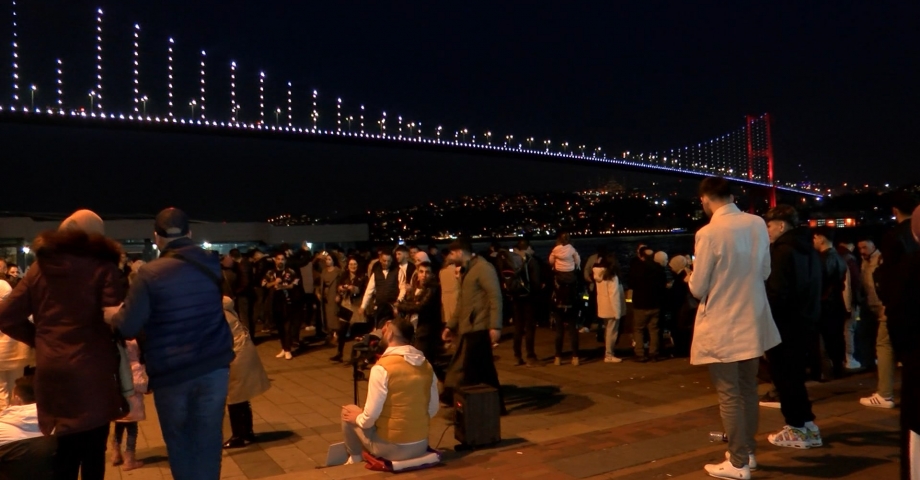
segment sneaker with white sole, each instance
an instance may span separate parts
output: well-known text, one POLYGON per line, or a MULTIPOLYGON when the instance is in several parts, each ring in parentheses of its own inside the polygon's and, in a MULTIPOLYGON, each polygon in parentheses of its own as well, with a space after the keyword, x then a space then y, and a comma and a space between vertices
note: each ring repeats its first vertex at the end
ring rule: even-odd
MULTIPOLYGON (((754 454, 749 454, 748 459, 748 467, 752 472, 758 470, 758 465, 754 454)), ((726 451, 725 457, 728 462, 730 460, 731 454, 729 451, 726 451)))
POLYGON ((751 473, 750 468, 746 465, 740 468, 733 466, 729 460, 727 460, 719 464, 708 464, 703 467, 709 475, 716 478, 743 480, 751 480, 751 473))
POLYGON ((768 440, 771 444, 782 447, 786 447, 802 449, 809 449, 809 442, 808 435, 804 428, 797 428, 785 425, 782 430, 775 434, 768 435, 768 440))
POLYGON ((823 446, 823 441, 818 426, 813 422, 805 422, 805 429, 809 445, 809 448, 814 448, 823 446))
POLYGON ((865 397, 860 399, 860 403, 865 406, 869 407, 878 408, 891 409, 895 407, 895 402, 891 399, 886 399, 878 394, 879 393, 875 393, 869 397, 865 397))
POLYGON ((606 357, 605 355, 604 362, 607 363, 619 363, 623 360, 619 358, 611 355, 607 355, 606 357))

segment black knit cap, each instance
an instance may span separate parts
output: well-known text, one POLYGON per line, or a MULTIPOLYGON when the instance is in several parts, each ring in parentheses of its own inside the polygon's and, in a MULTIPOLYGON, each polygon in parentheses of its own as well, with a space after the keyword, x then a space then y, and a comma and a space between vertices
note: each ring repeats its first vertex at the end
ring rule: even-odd
POLYGON ((155 231, 160 237, 167 238, 176 238, 184 236, 189 233, 189 220, 187 215, 182 211, 178 209, 170 207, 161 211, 156 217, 155 222, 155 231))

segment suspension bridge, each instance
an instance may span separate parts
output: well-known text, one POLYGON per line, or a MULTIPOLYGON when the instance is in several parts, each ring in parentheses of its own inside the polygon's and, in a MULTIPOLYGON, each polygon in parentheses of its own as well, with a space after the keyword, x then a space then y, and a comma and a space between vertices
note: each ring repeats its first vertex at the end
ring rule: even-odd
POLYGON ((93 87, 84 94, 74 95, 72 88, 65 88, 65 59, 54 58, 54 87, 24 81, 21 74, 19 0, 11 0, 11 92, 9 103, 0 101, 0 121, 22 123, 90 126, 102 128, 128 129, 305 140, 358 145, 420 149, 492 155, 588 165, 613 167, 691 177, 720 176, 767 191, 773 205, 777 189, 810 196, 820 196, 819 192, 788 182, 777 181, 774 177, 774 157, 770 114, 747 116, 743 125, 732 131, 696 144, 654 152, 634 153, 627 151, 614 154, 601 147, 542 138, 497 134, 485 129, 447 128, 442 124, 405 119, 382 110, 373 112, 361 104, 351 108, 338 96, 335 101, 322 103, 317 89, 302 90, 307 96, 307 116, 295 116, 295 95, 300 93, 290 80, 283 92, 273 92, 277 98, 284 98, 284 105, 266 109, 266 71, 258 71, 257 86, 257 107, 244 117, 237 87, 241 72, 236 61, 227 60, 221 81, 230 94, 219 101, 209 94, 216 79, 206 73, 214 68, 205 50, 199 52, 195 97, 186 102, 177 100, 176 87, 180 79, 175 76, 176 40, 167 36, 161 45, 166 67, 165 85, 158 86, 162 98, 157 103, 166 107, 156 112, 147 110, 152 97, 140 89, 147 81, 141 77, 142 43, 142 25, 133 24, 131 64, 119 66, 130 71, 131 85, 117 85, 131 92, 130 105, 110 104, 107 92, 117 87, 107 84, 105 73, 111 66, 105 63, 105 14, 102 8, 95 10, 93 87), (38 90, 54 92, 54 100, 37 106, 35 100, 38 90))

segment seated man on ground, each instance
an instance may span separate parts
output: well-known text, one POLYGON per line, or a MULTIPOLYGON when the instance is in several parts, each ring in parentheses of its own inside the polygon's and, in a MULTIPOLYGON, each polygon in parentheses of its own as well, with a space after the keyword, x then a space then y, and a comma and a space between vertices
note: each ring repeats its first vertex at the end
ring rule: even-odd
POLYGON ((32 376, 17 378, 12 394, 12 400, 10 406, 0 412, 0 480, 10 479, 29 478, 35 480, 51 479, 51 466, 56 447, 56 437, 44 437, 39 427, 34 392, 32 384, 32 376))
POLYGON ((386 322, 381 333, 388 347, 372 369, 369 377, 367 399, 363 410, 355 405, 344 406, 342 412, 342 425, 346 449, 350 457, 347 463, 352 464, 362 461, 362 451, 367 451, 372 455, 394 461, 409 460, 425 455, 428 450, 429 421, 439 410, 437 382, 431 366, 420 351, 411 345, 415 330, 408 320, 397 318, 386 322))

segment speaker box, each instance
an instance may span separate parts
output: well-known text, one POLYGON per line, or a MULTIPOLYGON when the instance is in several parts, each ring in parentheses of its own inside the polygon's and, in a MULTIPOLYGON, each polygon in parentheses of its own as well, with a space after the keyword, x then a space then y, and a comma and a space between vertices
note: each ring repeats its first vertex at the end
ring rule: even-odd
POLYGON ((476 386, 461 387, 454 393, 454 405, 456 413, 455 430, 455 440, 468 447, 475 447, 491 445, 500 442, 500 412, 501 404, 498 390, 490 386, 481 384, 476 386))

